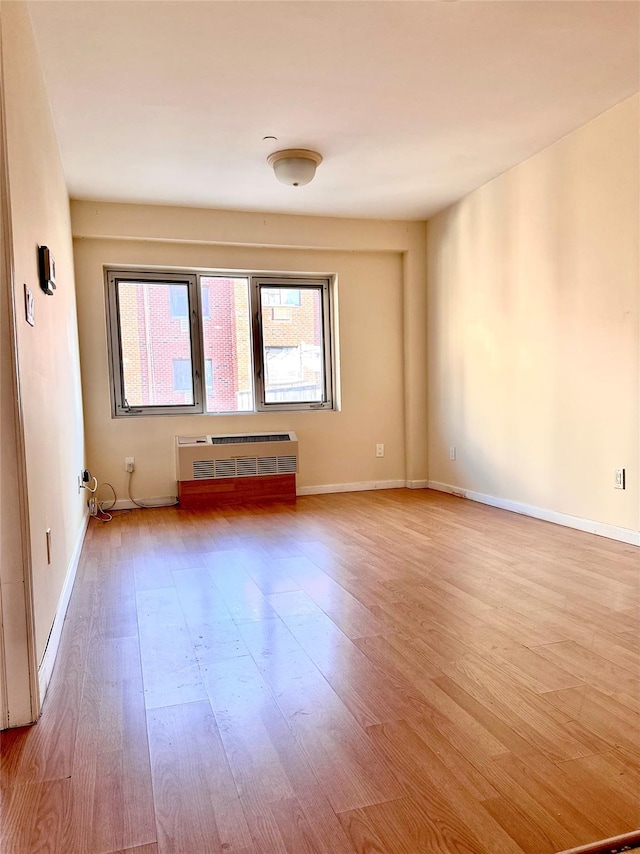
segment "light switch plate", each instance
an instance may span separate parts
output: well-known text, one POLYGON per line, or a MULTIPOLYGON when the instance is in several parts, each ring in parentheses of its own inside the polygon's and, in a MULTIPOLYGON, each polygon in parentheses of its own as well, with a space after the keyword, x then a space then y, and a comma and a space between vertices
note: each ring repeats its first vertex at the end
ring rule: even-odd
POLYGON ((25 319, 31 326, 35 326, 34 313, 34 298, 33 293, 26 283, 24 285, 25 307, 25 319))

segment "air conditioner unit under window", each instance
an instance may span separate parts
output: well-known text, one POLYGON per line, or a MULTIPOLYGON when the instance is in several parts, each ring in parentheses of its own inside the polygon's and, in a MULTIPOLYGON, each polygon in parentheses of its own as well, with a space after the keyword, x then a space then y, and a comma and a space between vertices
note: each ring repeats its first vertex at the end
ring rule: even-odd
POLYGON ((268 500, 295 500, 296 493, 295 478, 298 466, 298 441, 295 433, 291 432, 185 436, 176 436, 176 457, 179 503, 187 509, 227 503, 234 504, 268 500))

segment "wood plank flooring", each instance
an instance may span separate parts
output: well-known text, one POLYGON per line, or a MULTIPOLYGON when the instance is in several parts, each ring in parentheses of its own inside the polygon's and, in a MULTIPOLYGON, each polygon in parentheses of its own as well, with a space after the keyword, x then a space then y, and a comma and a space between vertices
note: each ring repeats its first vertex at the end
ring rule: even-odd
POLYGON ((124 512, 108 524, 90 523, 51 686, 38 725, 2 733, 0 850, 5 854, 550 854, 633 830, 640 824, 638 765, 639 747, 638 549, 429 491, 397 490, 299 498, 297 504, 187 512, 176 508, 124 512))

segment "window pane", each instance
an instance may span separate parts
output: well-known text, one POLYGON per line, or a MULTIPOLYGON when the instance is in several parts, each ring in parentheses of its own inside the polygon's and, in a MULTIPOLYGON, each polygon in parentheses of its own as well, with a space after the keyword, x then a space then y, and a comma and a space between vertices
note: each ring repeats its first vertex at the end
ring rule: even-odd
POLYGON ((188 294, 185 286, 177 285, 177 286, 169 285, 170 296, 171 318, 186 318, 188 315, 188 294))
POLYGON ((203 303, 207 300, 208 316, 203 317, 203 336, 205 368, 207 412, 228 412, 253 411, 252 357, 249 300, 249 280, 245 278, 235 278, 218 276, 204 277, 200 279, 203 303), (207 360, 211 363, 210 375, 207 360))
POLYGON ((295 347, 265 347, 265 360, 267 380, 270 385, 278 385, 301 382, 303 378, 300 354, 300 348, 295 347))
POLYGON ((208 288, 203 288, 201 293, 202 311, 203 318, 210 318, 210 296, 208 288))
POLYGON ((174 390, 179 391, 190 391, 192 387, 192 382, 191 361, 186 359, 173 359, 173 382, 174 390))
POLYGON ((265 403, 323 402, 324 397, 324 373, 322 307, 322 288, 274 288, 260 287, 263 344, 265 403), (274 298, 274 293, 278 293, 278 303, 274 298))
POLYGON ((147 406, 192 405, 194 400, 191 365, 192 357, 188 316, 188 288, 186 284, 169 285, 164 283, 119 281, 117 294, 124 397, 130 407, 147 406), (174 360, 184 362, 180 369, 181 389, 175 386, 174 360), (184 306, 184 315, 175 315, 175 310, 182 311, 184 306))
POLYGON ((280 289, 280 305, 291 305, 300 306, 300 289, 288 288, 286 289, 280 289))
POLYGON ((280 305, 280 289, 276 288, 265 288, 267 287, 261 289, 262 304, 265 306, 276 306, 280 305))

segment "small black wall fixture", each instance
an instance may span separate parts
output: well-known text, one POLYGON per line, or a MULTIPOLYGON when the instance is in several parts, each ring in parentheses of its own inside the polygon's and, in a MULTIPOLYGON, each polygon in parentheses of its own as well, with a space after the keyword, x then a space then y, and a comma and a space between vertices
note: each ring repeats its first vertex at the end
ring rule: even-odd
POLYGON ((40 285, 43 291, 48 295, 52 295, 56 288, 55 277, 55 261, 50 251, 47 246, 38 246, 40 285))

